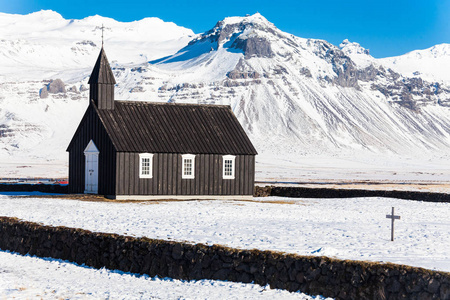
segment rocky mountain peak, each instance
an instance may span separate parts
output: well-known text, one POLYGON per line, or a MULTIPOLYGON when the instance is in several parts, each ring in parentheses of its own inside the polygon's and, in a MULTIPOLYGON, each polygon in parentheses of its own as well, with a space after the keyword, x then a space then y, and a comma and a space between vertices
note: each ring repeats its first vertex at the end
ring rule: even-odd
POLYGON ((246 59, 254 56, 261 57, 273 57, 273 52, 268 39, 268 35, 275 34, 277 30, 276 27, 260 14, 257 13, 252 15, 248 15, 244 17, 229 17, 216 23, 216 25, 210 30, 202 34, 197 38, 191 41, 189 45, 205 42, 209 42, 213 44, 212 48, 217 50, 220 47, 232 49, 243 52, 246 59))
POLYGON ((217 26, 218 24, 223 25, 246 24, 250 24, 254 26, 259 25, 257 26, 264 27, 274 27, 274 24, 270 22, 263 16, 260 13, 256 13, 252 15, 247 15, 244 17, 228 17, 221 21, 220 21, 215 25, 217 26))

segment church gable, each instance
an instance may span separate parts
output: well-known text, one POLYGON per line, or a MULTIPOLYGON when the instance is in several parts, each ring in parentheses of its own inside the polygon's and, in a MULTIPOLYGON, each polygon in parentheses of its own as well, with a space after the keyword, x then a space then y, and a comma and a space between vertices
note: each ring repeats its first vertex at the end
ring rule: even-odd
POLYGON ((98 112, 95 106, 91 102, 91 104, 86 111, 66 150, 70 152, 74 147, 82 147, 84 142, 84 148, 92 138, 98 146, 97 140, 101 139, 104 141, 100 144, 106 143, 111 146, 115 151, 116 148, 110 138, 109 134, 106 129, 99 117, 98 112))

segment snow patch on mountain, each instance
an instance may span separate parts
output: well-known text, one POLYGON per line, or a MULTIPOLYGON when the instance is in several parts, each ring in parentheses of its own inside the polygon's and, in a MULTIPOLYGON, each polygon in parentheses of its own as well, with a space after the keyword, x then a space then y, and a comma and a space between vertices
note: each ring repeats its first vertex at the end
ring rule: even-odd
POLYGON ((382 64, 408 76, 412 77, 416 77, 431 81, 445 82, 447 85, 450 84, 450 44, 443 43, 423 50, 416 50, 400 56, 385 58, 379 60, 382 64))
POLYGON ((363 67, 367 67, 371 65, 372 64, 376 64, 375 60, 370 54, 370 53, 369 49, 366 49, 360 45, 361 44, 355 42, 351 42, 347 39, 345 39, 339 46, 341 50, 353 60, 357 65, 363 67))
MULTIPOLYGON (((102 43, 102 31, 100 27, 104 26, 104 37, 105 45, 110 49, 109 54, 114 58, 111 63, 130 64, 137 64, 169 54, 174 53, 187 43, 194 35, 192 30, 177 26, 173 23, 163 21, 157 18, 148 18, 138 21, 126 23, 99 16, 88 17, 81 20, 66 20, 57 13, 52 11, 41 11, 26 15, 16 15, 0 14, 0 73, 8 75, 0 77, 0 81, 11 80, 29 80, 48 79, 59 76, 64 80, 72 80, 73 73, 67 73, 67 70, 74 70, 87 76, 97 56, 102 43)), ((78 76, 75 80, 81 80, 78 76)))

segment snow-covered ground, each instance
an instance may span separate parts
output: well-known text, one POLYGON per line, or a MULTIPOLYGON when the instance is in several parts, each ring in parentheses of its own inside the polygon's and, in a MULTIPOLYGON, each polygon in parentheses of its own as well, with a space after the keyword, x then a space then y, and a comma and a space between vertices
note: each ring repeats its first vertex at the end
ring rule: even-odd
POLYGON ((256 181, 316 183, 340 183, 371 182, 396 184, 395 189, 404 189, 405 185, 409 185, 408 190, 423 190, 450 193, 450 188, 443 187, 450 182, 450 170, 447 166, 450 158, 446 155, 430 157, 424 156, 420 158, 404 157, 397 155, 361 153, 356 152, 345 155, 333 156, 308 154, 303 156, 298 155, 286 156, 269 154, 265 153, 256 156, 256 181), (421 189, 412 188, 411 184, 422 184, 421 189), (437 184, 441 186, 436 188, 432 185, 437 184))
POLYGON ((383 198, 317 199, 301 199, 274 197, 257 198, 253 201, 204 201, 96 202, 62 199, 40 198, 19 198, 3 195, 0 199, 0 215, 14 217, 28 221, 39 222, 45 225, 75 227, 93 231, 152 238, 210 244, 220 244, 236 248, 274 250, 305 255, 320 255, 345 259, 364 260, 397 263, 445 271, 450 271, 450 203, 433 203, 383 198), (391 207, 395 207, 395 212, 402 217, 395 225, 395 242, 390 242, 390 221, 385 216, 391 212, 391 207))
POLYGON ((10 252, 0 251, 0 299, 7 299, 226 299, 324 299, 320 297, 311 297, 301 293, 292 293, 282 290, 277 290, 259 286, 260 285, 208 280, 193 281, 189 282, 167 278, 150 277, 104 269, 98 270, 59 260, 18 255, 10 252))

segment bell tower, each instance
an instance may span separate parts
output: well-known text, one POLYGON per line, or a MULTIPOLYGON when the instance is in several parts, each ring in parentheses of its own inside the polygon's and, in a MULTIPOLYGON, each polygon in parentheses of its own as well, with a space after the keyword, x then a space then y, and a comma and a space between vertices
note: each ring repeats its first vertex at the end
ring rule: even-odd
POLYGON ((116 82, 113 73, 111 69, 103 47, 102 48, 88 82, 90 86, 90 100, 93 100, 96 105, 98 109, 105 109, 110 110, 114 109, 114 86, 116 82))

